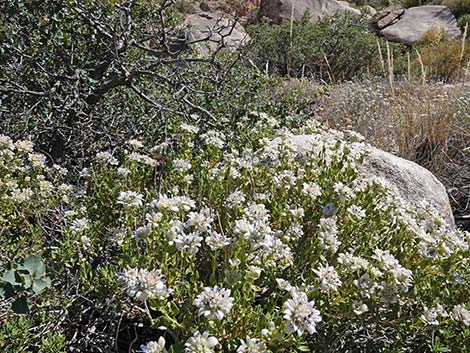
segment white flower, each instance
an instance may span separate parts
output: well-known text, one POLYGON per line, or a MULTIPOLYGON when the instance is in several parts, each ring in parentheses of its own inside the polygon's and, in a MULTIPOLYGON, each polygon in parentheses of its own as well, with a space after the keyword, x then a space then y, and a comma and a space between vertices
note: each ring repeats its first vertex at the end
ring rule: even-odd
POLYGON ((76 219, 73 221, 72 222, 70 226, 70 230, 74 235, 77 234, 81 233, 85 231, 89 228, 89 220, 86 218, 79 218, 81 219, 76 219))
POLYGON ((227 198, 225 202, 225 204, 229 207, 236 207, 243 204, 245 201, 245 194, 241 191, 237 191, 239 190, 232 192, 227 198))
POLYGON ((122 204, 124 208, 140 207, 143 203, 143 195, 133 191, 121 191, 117 199, 117 204, 122 204))
POLYGON ((165 346, 166 341, 163 337, 159 337, 158 341, 157 342, 153 341, 148 342, 146 345, 141 345, 140 348, 143 353, 167 353, 167 349, 166 351, 165 346))
POLYGON ((216 147, 214 148, 222 149, 225 144, 225 138, 223 134, 217 131, 211 130, 201 136, 202 140, 204 141, 206 145, 216 147))
POLYGON ((282 290, 289 291, 293 288, 289 281, 286 280, 282 278, 276 278, 275 281, 277 282, 278 288, 282 290))
POLYGON ((196 134, 198 133, 199 129, 197 126, 191 125, 186 123, 182 123, 180 126, 181 130, 189 133, 196 134))
POLYGON ((332 253, 336 253, 336 252, 341 244, 337 237, 338 229, 336 223, 336 216, 326 218, 321 218, 319 226, 319 244, 321 248, 332 253))
POLYGON ((151 231, 151 227, 148 225, 139 227, 134 231, 133 236, 136 241, 140 241, 146 238, 150 232, 151 231))
POLYGON ((201 246, 203 239, 198 232, 194 232, 186 234, 184 231, 179 231, 173 240, 175 245, 178 250, 192 254, 196 254, 201 246))
POLYGON ((196 231, 202 232, 206 232, 210 229, 210 225, 213 221, 214 220, 212 212, 209 208, 204 208, 199 212, 191 212, 188 214, 188 218, 186 222, 186 227, 194 227, 196 231))
POLYGON ((178 159, 173 160, 172 166, 177 173, 183 173, 191 169, 192 166, 190 162, 186 160, 181 158, 176 158, 178 159))
POLYGON ((148 224, 151 228, 155 228, 159 226, 161 219, 162 221, 163 215, 163 214, 159 212, 148 212, 145 217, 148 224))
POLYGON ((267 352, 267 348, 264 342, 263 342, 259 339, 255 338, 251 338, 247 335, 245 340, 240 339, 240 345, 237 349, 237 353, 265 353, 267 352))
POLYGON ((309 302, 306 293, 295 290, 291 290, 291 294, 292 298, 286 301, 283 306, 284 308, 284 319, 286 320, 285 331, 289 334, 295 332, 300 336, 306 331, 312 335, 316 330, 316 323, 321 321, 322 319, 319 311, 315 309, 314 301, 309 302))
POLYGON ((33 142, 25 140, 17 140, 15 144, 17 151, 21 153, 25 153, 32 152, 34 146, 33 142))
POLYGON ((86 236, 81 236, 80 241, 84 248, 87 249, 91 246, 92 242, 90 238, 86 236))
POLYGON ((111 153, 107 152, 98 152, 95 157, 98 162, 101 163, 105 164, 108 163, 111 165, 116 165, 119 163, 117 159, 114 157, 113 157, 111 153))
POLYGON ((232 239, 221 234, 215 231, 210 231, 208 236, 206 236, 205 241, 205 243, 209 246, 212 251, 217 250, 225 247, 231 244, 232 243, 232 239))
POLYGON ((299 208, 291 208, 289 211, 294 218, 298 219, 304 217, 305 212, 303 208, 301 207, 297 207, 299 208))
POLYGON ((144 145, 141 141, 140 141, 136 139, 131 139, 127 141, 127 144, 134 149, 139 149, 145 146, 144 145))
POLYGON ((445 309, 444 305, 438 304, 436 306, 436 310, 439 316, 444 317, 449 317, 449 314, 445 309))
POLYGON ((128 295, 139 300, 144 301, 150 298, 156 298, 160 300, 167 299, 173 290, 167 288, 165 279, 160 270, 150 271, 146 269, 141 269, 131 268, 125 270, 121 273, 117 274, 119 284, 125 288, 128 295))
POLYGON ((212 287, 204 287, 199 295, 195 299, 193 303, 198 309, 198 316, 204 316, 210 319, 215 319, 222 320, 224 316, 228 314, 232 307, 234 299, 230 296, 231 292, 229 289, 220 288, 217 286, 212 287))
POLYGON ((366 273, 367 274, 363 274, 360 278, 353 281, 353 285, 354 285, 360 290, 360 294, 362 298, 371 298, 379 287, 379 286, 376 282, 371 279, 370 275, 366 273))
POLYGON ((34 169, 42 169, 45 167, 46 163, 46 158, 44 155, 37 153, 29 153, 28 155, 28 159, 34 169))
POLYGON ((352 254, 348 252, 349 253, 341 253, 339 254, 337 259, 338 263, 344 266, 346 270, 351 271, 356 271, 360 269, 367 269, 369 265, 369 262, 365 259, 361 257, 355 256, 352 254))
POLYGON ((321 265, 318 269, 312 271, 319 277, 320 283, 321 291, 326 292, 337 291, 337 289, 343 284, 339 278, 338 274, 333 266, 326 265, 326 266, 321 265))
POLYGON ((321 189, 319 185, 318 187, 318 184, 311 182, 313 183, 303 183, 302 188, 302 194, 303 194, 309 197, 312 201, 316 199, 317 197, 321 196, 321 189))
POLYGON ((353 217, 359 219, 365 218, 366 214, 365 210, 361 207, 357 205, 352 205, 347 208, 347 212, 353 217))
POLYGON ((453 309, 453 316, 454 320, 462 322, 465 326, 470 326, 470 310, 466 309, 465 305, 461 304, 457 305, 455 305, 453 309))
POLYGON ((188 339, 185 344, 185 353, 210 353, 214 352, 213 348, 219 343, 216 337, 210 336, 208 331, 205 331, 202 335, 199 331, 195 331, 193 336, 188 339))
POLYGON ((420 317, 423 322, 429 325, 438 325, 439 323, 438 319, 437 321, 438 315, 438 313, 435 308, 431 308, 429 309, 426 307, 424 307, 423 313, 420 317))
POLYGON ((368 311, 368 306, 364 303, 361 301, 354 301, 353 304, 353 310, 356 315, 361 315, 366 312, 368 311))
POLYGON ((128 168, 121 167, 119 168, 118 168, 116 172, 117 174, 118 175, 123 177, 127 177, 131 172, 128 168))

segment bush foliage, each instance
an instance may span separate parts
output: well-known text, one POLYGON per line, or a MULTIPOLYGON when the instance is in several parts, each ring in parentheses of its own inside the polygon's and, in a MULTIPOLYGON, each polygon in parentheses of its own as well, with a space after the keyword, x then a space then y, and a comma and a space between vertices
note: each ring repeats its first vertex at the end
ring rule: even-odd
MULTIPOLYGON (((247 28, 252 39, 247 50, 249 57, 260 69, 281 75, 300 78, 304 77, 316 79, 331 83, 372 75, 383 75, 378 46, 384 46, 385 42, 369 30, 369 23, 366 19, 356 15, 348 14, 325 18, 312 24, 307 13, 302 19, 293 22, 292 35, 289 22, 279 25, 262 22, 247 28)), ((396 53, 395 57, 401 57, 404 50, 400 45, 391 44, 392 50, 396 53)), ((397 62, 397 70, 404 70, 398 67, 401 63, 397 62)))

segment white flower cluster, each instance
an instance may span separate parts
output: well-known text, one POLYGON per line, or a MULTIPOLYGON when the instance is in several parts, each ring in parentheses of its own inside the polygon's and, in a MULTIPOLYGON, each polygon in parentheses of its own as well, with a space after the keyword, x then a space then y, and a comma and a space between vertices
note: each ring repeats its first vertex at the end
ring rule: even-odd
POLYGON ((185 353, 210 353, 214 352, 214 347, 218 345, 218 340, 214 336, 210 336, 208 331, 203 332, 202 335, 199 331, 195 331, 192 337, 187 340, 185 344, 185 353))
POLYGON ((291 333, 296 332, 299 337, 306 331, 310 334, 316 333, 316 324, 322 320, 320 313, 314 306, 314 301, 309 301, 306 293, 295 289, 291 289, 291 299, 288 299, 284 304, 284 319, 286 320, 285 329, 286 333, 291 333))
POLYGON ((129 296, 141 301, 145 301, 149 298, 155 298, 161 300, 168 298, 173 291, 167 287, 165 278, 163 276, 161 270, 150 271, 146 269, 141 269, 131 268, 125 270, 122 272, 117 274, 119 284, 125 288, 126 292, 129 296))
POLYGON ((222 320, 224 316, 229 313, 233 305, 233 298, 230 296, 232 291, 216 286, 212 288, 210 287, 204 287, 199 295, 195 299, 192 304, 198 308, 198 316, 203 316, 209 319, 213 319, 222 320))

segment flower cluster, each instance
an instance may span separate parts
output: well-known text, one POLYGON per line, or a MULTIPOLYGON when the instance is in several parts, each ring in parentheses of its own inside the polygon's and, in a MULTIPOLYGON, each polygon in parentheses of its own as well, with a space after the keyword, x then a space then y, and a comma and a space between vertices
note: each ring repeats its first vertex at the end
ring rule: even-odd
POLYGON ((165 280, 160 270, 151 271, 144 269, 129 268, 118 274, 118 283, 125 288, 126 292, 129 296, 141 301, 145 301, 149 298, 155 298, 161 300, 163 300, 169 297, 172 291, 171 289, 167 288, 165 280))
POLYGON ((195 299, 193 304, 198 308, 198 316, 204 316, 209 319, 213 319, 222 320, 224 316, 229 313, 233 305, 233 299, 230 295, 232 291, 216 286, 212 288, 206 287, 202 289, 202 293, 198 295, 195 299))

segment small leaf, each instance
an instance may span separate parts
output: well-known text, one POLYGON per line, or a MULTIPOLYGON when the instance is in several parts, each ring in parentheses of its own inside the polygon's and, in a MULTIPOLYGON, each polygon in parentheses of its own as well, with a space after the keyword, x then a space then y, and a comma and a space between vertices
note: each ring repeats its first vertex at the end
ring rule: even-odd
POLYGON ((182 343, 179 343, 172 345, 170 349, 170 353, 182 353, 184 350, 184 344, 182 343))
POLYGON ((47 278, 39 279, 38 279, 33 282, 32 289, 35 294, 39 294, 41 292, 50 285, 51 281, 49 277, 45 277, 47 278))
POLYGON ((26 297, 18 297, 12 304, 12 309, 15 313, 20 314, 25 314, 29 313, 28 301, 26 297))
POLYGON ((4 282, 9 283, 12 285, 17 285, 22 283, 18 281, 17 282, 17 277, 15 273, 15 271, 11 270, 10 271, 6 271, 1 278, 4 282))
POLYGON ((29 255, 25 260, 23 264, 24 268, 28 270, 31 275, 36 278, 38 278, 44 275, 45 271, 45 267, 39 256, 33 255, 29 255))

